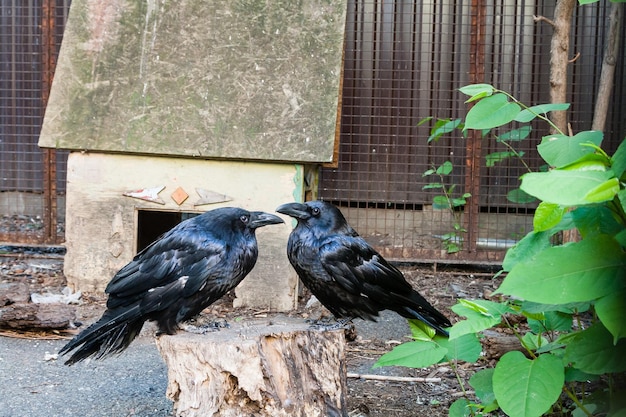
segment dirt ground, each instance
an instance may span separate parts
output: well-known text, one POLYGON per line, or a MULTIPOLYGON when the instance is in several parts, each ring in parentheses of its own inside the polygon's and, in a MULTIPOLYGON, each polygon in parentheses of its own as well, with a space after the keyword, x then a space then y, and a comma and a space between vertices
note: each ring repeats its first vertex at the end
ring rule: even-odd
MULTIPOLYGON (((421 369, 394 367, 372 369, 372 364, 383 354, 389 351, 397 344, 408 340, 409 331, 405 321, 393 313, 385 313, 377 323, 359 321, 355 323, 357 332, 356 340, 349 342, 347 351, 348 383, 348 407, 351 417, 406 417, 420 415, 435 417, 447 416, 449 404, 463 396, 463 389, 449 365, 442 365, 421 369), (432 382, 398 381, 396 377, 411 378, 432 378, 432 382), (353 374, 365 375, 365 378, 354 377, 353 374)), ((487 269, 451 267, 443 265, 407 265, 399 265, 408 281, 427 299, 454 322, 458 319, 449 308, 456 303, 457 298, 481 299, 495 290, 500 283, 493 280, 494 270, 487 269)), ((0 258, 0 283, 19 281, 27 282, 32 292, 60 293, 66 284, 62 271, 62 255, 8 253, 0 258)), ((83 303, 77 306, 77 321, 89 324, 98 318, 104 309, 105 297, 101 294, 82 294, 83 303)), ((209 316, 221 318, 272 316, 272 312, 243 310, 233 310, 228 296, 204 311, 209 316)), ((472 389, 467 383, 473 372, 489 364, 485 361, 478 364, 459 364, 458 371, 467 391, 472 389)), ((319 307, 304 308, 309 296, 305 291, 301 298, 298 310, 289 314, 303 318, 316 317, 320 312, 319 307)), ((46 333, 31 333, 31 337, 47 337, 46 333)), ((9 336, 16 333, 3 331, 0 335, 9 336)), ((66 334, 68 340, 72 335, 72 331, 66 334)))

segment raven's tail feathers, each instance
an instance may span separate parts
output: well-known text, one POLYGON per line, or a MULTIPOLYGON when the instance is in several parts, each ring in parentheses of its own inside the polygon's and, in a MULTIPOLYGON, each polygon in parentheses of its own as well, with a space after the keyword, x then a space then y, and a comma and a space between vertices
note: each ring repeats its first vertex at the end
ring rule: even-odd
POLYGON ((449 336, 448 331, 444 328, 452 326, 451 321, 440 312, 418 293, 414 291, 411 295, 409 304, 402 307, 403 312, 399 313, 406 318, 420 320, 434 329, 440 334, 444 336, 449 336))
POLYGON ((438 333, 444 336, 449 336, 448 331, 443 327, 450 327, 451 323, 447 320, 444 322, 424 313, 424 312, 420 313, 406 306, 404 309, 409 314, 411 319, 417 319, 425 323, 434 329, 438 333))
POLYGON ((76 349, 69 359, 64 363, 67 365, 71 365, 93 356, 97 359, 105 358, 112 355, 120 353, 127 348, 139 333, 145 321, 140 315, 138 306, 135 306, 122 312, 107 310, 99 321, 90 326, 65 345, 59 352, 62 355, 76 349))

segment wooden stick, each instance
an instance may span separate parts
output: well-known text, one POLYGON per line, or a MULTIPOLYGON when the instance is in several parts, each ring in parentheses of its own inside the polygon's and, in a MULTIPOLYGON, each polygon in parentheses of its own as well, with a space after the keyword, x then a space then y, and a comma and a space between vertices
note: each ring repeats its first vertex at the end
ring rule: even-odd
POLYGON ((390 376, 370 374, 364 374, 352 373, 348 372, 347 375, 348 378, 353 378, 371 380, 387 381, 400 382, 425 382, 440 383, 442 378, 435 377, 431 378, 417 377, 408 377, 390 376))

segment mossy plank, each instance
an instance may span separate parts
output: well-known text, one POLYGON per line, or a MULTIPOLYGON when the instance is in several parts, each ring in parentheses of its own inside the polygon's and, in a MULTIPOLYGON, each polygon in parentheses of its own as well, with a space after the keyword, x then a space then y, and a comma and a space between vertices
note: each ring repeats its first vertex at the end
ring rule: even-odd
POLYGON ((45 147, 117 152, 219 158, 313 162, 329 162, 333 155, 346 7, 346 0, 307 0, 296 2, 289 0, 182 0, 177 2, 124 0, 73 0, 39 144, 45 147))

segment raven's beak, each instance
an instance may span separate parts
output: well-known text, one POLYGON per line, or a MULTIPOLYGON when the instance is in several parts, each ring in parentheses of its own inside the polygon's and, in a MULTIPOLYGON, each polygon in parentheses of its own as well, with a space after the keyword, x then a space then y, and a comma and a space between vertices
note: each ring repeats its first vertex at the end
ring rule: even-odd
POLYGON ((279 206, 276 210, 277 212, 283 214, 290 216, 296 219, 300 219, 305 220, 309 218, 310 214, 307 205, 300 203, 289 203, 279 206))
POLYGON ((284 223, 283 219, 275 215, 264 212, 258 211, 254 211, 256 212, 251 212, 249 227, 253 229, 265 226, 271 224, 277 224, 284 223))

